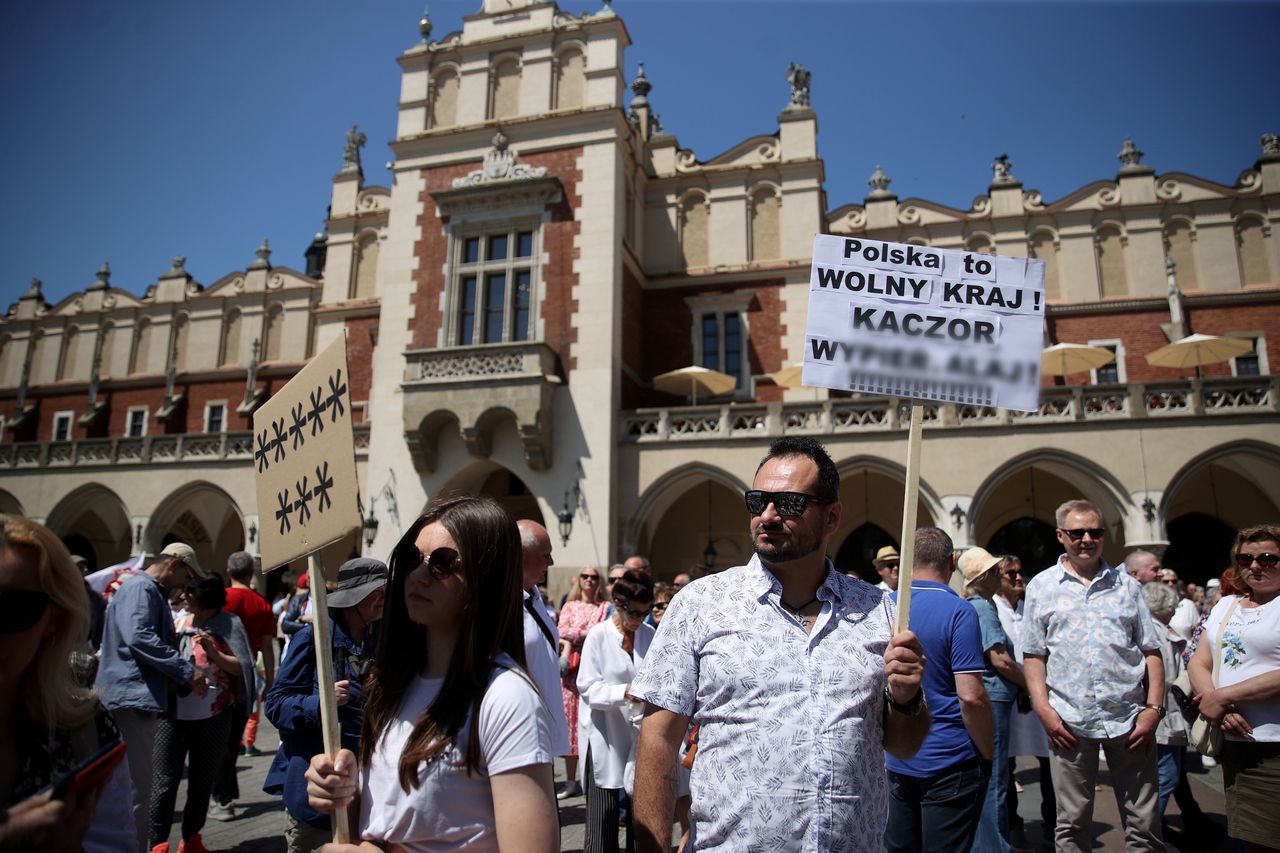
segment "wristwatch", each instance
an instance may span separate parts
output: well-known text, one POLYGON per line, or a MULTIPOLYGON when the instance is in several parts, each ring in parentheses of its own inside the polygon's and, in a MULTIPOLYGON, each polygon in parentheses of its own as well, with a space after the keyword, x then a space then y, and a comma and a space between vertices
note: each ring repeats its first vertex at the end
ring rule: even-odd
POLYGON ((1167 712, 1166 708, 1162 705, 1150 704, 1146 704, 1142 706, 1144 710, 1152 710, 1156 712, 1161 719, 1162 719, 1166 716, 1167 712))
POLYGON ((924 707, 924 695, 923 688, 919 689, 914 697, 906 703, 901 703, 895 700, 889 690, 886 687, 884 694, 886 702, 890 708, 905 716, 916 716, 920 714, 924 707))

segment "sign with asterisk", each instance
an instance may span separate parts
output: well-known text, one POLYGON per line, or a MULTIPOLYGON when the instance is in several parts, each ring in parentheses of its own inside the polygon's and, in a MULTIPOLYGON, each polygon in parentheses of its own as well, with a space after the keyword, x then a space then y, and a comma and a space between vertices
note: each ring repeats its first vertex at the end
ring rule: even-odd
POLYGON ((268 513, 272 523, 260 525, 263 570, 275 569, 349 536, 361 527, 345 335, 332 342, 254 414, 256 491, 261 512, 268 513))

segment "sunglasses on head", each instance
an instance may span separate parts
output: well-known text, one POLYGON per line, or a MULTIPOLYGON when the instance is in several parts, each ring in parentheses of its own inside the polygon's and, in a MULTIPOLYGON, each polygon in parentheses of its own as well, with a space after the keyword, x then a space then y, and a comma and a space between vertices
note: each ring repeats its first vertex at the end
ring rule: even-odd
POLYGON ((1071 529, 1059 528, 1060 531, 1064 533, 1073 541, 1081 541, 1087 533, 1093 540, 1101 539, 1105 534, 1105 529, 1101 528, 1077 528, 1071 529))
POLYGON ((1272 569, 1280 564, 1280 555, 1268 552, 1264 552, 1256 555, 1250 555, 1241 553, 1236 555, 1235 560, 1237 568, 1242 569, 1249 569, 1255 560, 1261 568, 1272 569))
POLYGON ((772 503, 778 515, 785 517, 796 517, 802 515, 806 510, 809 500, 819 504, 828 502, 816 496, 797 492, 772 492, 760 490, 749 490, 744 493, 746 507, 751 515, 756 516, 762 514, 768 505, 772 503))
POLYGON ((460 556, 455 549, 443 546, 435 549, 428 555, 424 556, 416 546, 407 546, 404 551, 411 571, 425 565, 433 578, 437 580, 444 580, 455 574, 460 569, 460 556))
POLYGON ((49 597, 45 592, 36 590, 0 590, 0 633, 15 633, 27 630, 34 626, 44 614, 49 604, 49 597))

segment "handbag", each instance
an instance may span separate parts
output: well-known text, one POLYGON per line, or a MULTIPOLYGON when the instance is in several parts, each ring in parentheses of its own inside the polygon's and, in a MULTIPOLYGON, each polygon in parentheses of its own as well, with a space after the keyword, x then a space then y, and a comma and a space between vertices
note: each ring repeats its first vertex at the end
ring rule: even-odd
MULTIPOLYGON (((1198 715, 1189 732, 1190 745, 1202 755, 1215 758, 1221 754, 1223 736, 1220 726, 1213 725, 1203 716, 1198 715)), ((1222 650, 1222 640, 1227 626, 1239 601, 1238 595, 1228 609, 1221 623, 1211 650, 1213 681, 1214 687, 1218 687, 1219 677, 1219 656, 1222 650)))

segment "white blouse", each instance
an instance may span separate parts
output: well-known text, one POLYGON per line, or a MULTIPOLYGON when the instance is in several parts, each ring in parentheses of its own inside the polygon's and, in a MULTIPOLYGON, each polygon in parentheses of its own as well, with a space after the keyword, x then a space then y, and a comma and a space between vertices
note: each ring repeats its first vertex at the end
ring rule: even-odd
POLYGON ((470 776, 462 765, 474 722, 468 719, 448 753, 419 769, 419 786, 406 794, 399 781, 399 758, 420 714, 435 699, 445 679, 417 677, 409 686, 395 720, 387 728, 361 778, 361 838, 386 844, 406 853, 442 853, 446 851, 499 851, 489 776, 527 766, 553 762, 548 714, 535 685, 505 654, 497 660, 479 711, 481 772, 470 776))
MULTIPOLYGON (((584 726, 590 746, 595 782, 600 788, 623 789, 626 765, 633 760, 639 713, 643 710, 643 703, 632 703, 625 698, 625 694, 649 648, 655 633, 653 627, 642 623, 635 632, 633 653, 629 655, 622 647, 623 636, 611 617, 591 628, 584 643, 577 681, 580 697, 590 712, 584 726)), ((586 760, 584 751, 581 764, 585 773, 586 760)))

